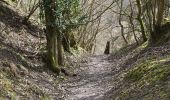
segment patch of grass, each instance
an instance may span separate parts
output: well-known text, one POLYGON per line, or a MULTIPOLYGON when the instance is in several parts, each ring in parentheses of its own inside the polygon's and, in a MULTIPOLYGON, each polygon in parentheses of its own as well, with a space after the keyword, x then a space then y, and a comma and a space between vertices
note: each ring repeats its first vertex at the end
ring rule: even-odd
POLYGON ((147 46, 148 48, 148 41, 145 42, 139 46, 135 49, 134 50, 134 51, 139 52, 142 50, 144 50, 147 46))
POLYGON ((151 60, 147 60, 140 64, 130 71, 125 75, 125 80, 128 81, 126 80, 134 82, 142 80, 146 82, 153 82, 165 79, 170 72, 170 68, 169 65, 163 64, 169 60, 169 58, 165 58, 165 59, 156 60, 156 59, 151 60))
POLYGON ((129 85, 127 86, 123 89, 118 97, 118 100, 121 99, 121 100, 128 99, 136 99, 140 97, 142 100, 142 98, 145 100, 153 100, 157 98, 157 99, 164 100, 168 100, 169 97, 170 99, 170 89, 169 85, 168 78, 170 75, 170 56, 169 56, 158 59, 147 59, 147 60, 142 62, 132 69, 125 74, 124 75, 124 82, 129 85))

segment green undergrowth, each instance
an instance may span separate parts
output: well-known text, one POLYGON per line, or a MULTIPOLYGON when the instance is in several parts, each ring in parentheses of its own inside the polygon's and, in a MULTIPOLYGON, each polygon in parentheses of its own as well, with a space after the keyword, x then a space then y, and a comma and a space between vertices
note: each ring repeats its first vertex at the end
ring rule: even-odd
POLYGON ((148 46, 148 41, 145 42, 141 44, 139 45, 141 46, 137 46, 136 42, 135 44, 132 44, 128 46, 122 47, 124 48, 119 49, 119 51, 117 51, 113 52, 113 56, 117 56, 116 55, 120 57, 124 56, 127 56, 128 53, 138 54, 139 53, 143 50, 147 48, 148 46), (122 56, 120 56, 120 55, 121 55, 122 56))
POLYGON ((87 53, 84 49, 78 46, 75 48, 71 48, 71 53, 75 56, 81 56, 86 53, 87 53))
POLYGON ((170 61, 170 57, 166 57, 168 58, 156 59, 149 59, 145 61, 144 61, 140 64, 137 66, 132 70, 126 74, 125 79, 127 79, 133 81, 138 81, 142 79, 143 80, 147 81, 148 83, 153 82, 155 81, 164 79, 167 75, 168 74, 170 73, 170 68, 169 66, 170 64, 164 64, 168 61, 170 61))
POLYGON ((148 42, 149 41, 145 42, 139 46, 135 49, 134 48, 133 52, 139 52, 147 48, 148 46, 148 42))
POLYGON ((166 56, 166 57, 159 58, 151 57, 143 61, 136 65, 136 67, 135 67, 126 73, 124 75, 124 82, 125 87, 120 94, 120 95, 118 98, 121 100, 135 100, 139 99, 146 100, 169 100, 170 96, 170 79, 168 79, 170 76, 170 56, 166 56))

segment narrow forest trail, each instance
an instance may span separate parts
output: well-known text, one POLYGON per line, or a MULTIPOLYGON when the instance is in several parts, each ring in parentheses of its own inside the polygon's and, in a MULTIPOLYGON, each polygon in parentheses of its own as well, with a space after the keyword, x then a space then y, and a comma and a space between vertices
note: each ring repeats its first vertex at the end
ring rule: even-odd
POLYGON ((63 85, 63 89, 64 88, 66 92, 66 96, 65 100, 105 100, 104 98, 104 94, 110 90, 114 87, 113 83, 114 83, 112 80, 114 76, 115 73, 116 75, 116 69, 115 71, 113 70, 117 68, 112 67, 114 66, 114 62, 109 61, 108 57, 110 56, 104 55, 98 55, 100 56, 95 56, 87 57, 88 61, 80 64, 80 68, 76 69, 78 73, 78 74, 77 78, 71 78, 68 82, 63 85))

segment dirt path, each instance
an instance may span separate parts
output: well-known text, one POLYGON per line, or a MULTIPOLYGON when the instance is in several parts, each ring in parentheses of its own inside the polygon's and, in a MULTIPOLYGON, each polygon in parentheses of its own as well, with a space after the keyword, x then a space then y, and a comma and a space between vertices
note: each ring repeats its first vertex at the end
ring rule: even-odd
POLYGON ((71 78, 69 82, 65 83, 63 86, 65 89, 67 95, 65 99, 66 100, 104 100, 104 94, 113 88, 113 82, 112 80, 114 75, 113 66, 114 66, 113 63, 109 62, 108 58, 109 57, 105 55, 102 55, 98 56, 94 56, 88 57, 88 61, 85 63, 81 63, 80 67, 81 68, 77 69, 79 74, 77 78, 71 78))

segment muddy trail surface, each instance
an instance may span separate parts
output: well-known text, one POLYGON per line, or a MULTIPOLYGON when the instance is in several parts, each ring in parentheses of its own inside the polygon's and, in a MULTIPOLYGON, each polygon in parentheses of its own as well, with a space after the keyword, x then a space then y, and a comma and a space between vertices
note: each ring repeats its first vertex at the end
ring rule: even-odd
POLYGON ((114 62, 109 61, 109 56, 105 55, 99 55, 97 56, 93 56, 87 57, 87 61, 80 63, 80 67, 76 69, 78 74, 78 75, 75 79, 75 77, 70 78, 67 82, 62 85, 65 90, 65 100, 105 100, 105 96, 104 95, 114 87, 113 83, 113 78, 117 71, 115 67, 114 66, 114 62))

